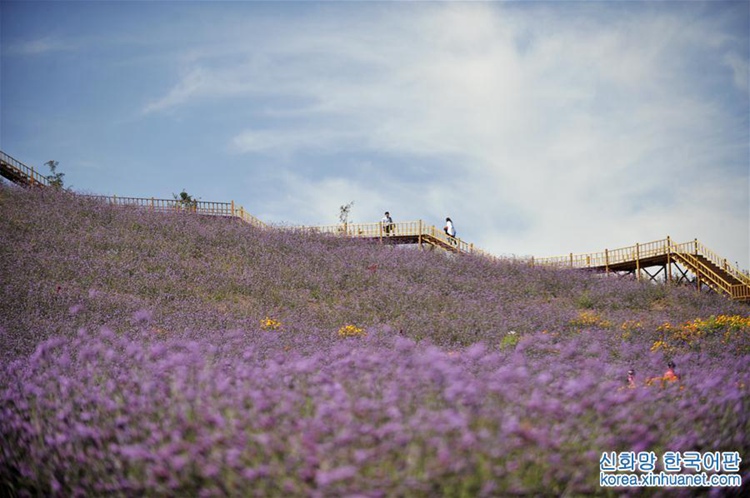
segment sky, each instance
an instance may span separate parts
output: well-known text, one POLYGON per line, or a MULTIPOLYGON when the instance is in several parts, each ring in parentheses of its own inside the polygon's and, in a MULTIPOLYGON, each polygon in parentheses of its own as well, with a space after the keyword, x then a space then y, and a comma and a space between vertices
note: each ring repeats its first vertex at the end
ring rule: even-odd
POLYGON ((280 225, 326 225, 338 223, 340 207, 353 201, 349 221, 360 223, 379 221, 387 209, 396 221, 422 220, 439 228, 450 215, 461 238, 497 256, 551 256, 602 251, 672 237, 677 243, 696 239, 731 262, 750 268, 750 1, 365 2, 12 1, 0 2, 0 150, 43 171, 45 162, 55 159, 67 185, 81 193, 170 199, 183 190, 204 201, 234 201, 265 222, 280 225))

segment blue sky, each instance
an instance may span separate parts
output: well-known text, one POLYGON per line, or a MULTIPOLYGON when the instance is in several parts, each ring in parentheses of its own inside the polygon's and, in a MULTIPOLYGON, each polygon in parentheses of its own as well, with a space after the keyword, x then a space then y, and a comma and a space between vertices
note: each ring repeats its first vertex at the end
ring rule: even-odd
POLYGON ((0 2, 0 149, 23 162, 40 167, 53 158, 74 190, 109 195, 170 198, 183 189, 202 200, 235 201, 269 224, 336 224, 340 206, 354 200, 350 218, 355 222, 378 221, 388 209, 396 221, 418 220, 439 226, 450 215, 461 237, 497 255, 544 256, 597 251, 670 237, 680 242, 696 239, 743 268, 750 268, 750 92, 747 73, 750 56, 750 2, 0 2))

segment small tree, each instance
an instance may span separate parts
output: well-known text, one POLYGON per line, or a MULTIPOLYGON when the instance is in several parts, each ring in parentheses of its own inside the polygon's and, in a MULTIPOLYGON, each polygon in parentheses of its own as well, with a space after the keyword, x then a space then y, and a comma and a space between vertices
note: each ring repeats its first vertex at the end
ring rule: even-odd
POLYGON ((351 209, 354 204, 354 201, 351 202, 345 205, 340 206, 339 218, 340 222, 344 225, 344 229, 345 231, 347 226, 351 209))
POLYGON ((49 167, 51 174, 46 177, 47 180, 51 186, 55 188, 62 189, 64 185, 63 178, 66 174, 56 171, 58 165, 59 165, 58 161, 50 160, 44 164, 49 167))
POLYGON ((354 201, 349 202, 351 203, 339 207, 339 220, 343 226, 338 230, 345 233, 346 233, 346 227, 349 222, 349 214, 352 210, 352 206, 354 205, 354 201))
POLYGON ((193 211, 197 209, 197 204, 198 200, 194 198, 183 189, 179 195, 173 194, 174 199, 179 202, 179 205, 185 210, 193 210, 193 211))

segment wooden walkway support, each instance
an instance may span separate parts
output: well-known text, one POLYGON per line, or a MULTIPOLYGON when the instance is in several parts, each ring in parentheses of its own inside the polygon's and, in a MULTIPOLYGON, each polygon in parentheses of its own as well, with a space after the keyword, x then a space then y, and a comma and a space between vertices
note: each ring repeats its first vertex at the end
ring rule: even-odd
MULTIPOLYGON (((724 294, 735 300, 750 302, 750 276, 700 243, 697 239, 684 243, 675 243, 668 237, 662 240, 612 250, 606 249, 602 252, 546 258, 529 258, 529 264, 575 269, 589 269, 597 271, 630 274, 640 280, 645 275, 654 282, 663 273, 663 281, 687 281, 694 284, 698 290, 709 290, 724 294), (654 274, 648 268, 659 268, 654 274), (688 274, 694 275, 692 282, 688 274)), ((458 254, 469 254, 498 259, 493 255, 478 249, 471 244, 459 238, 450 237, 441 229, 420 220, 392 224, 392 229, 387 232, 383 223, 346 224, 299 228, 304 230, 341 236, 367 239, 387 244, 418 244, 421 248, 425 244, 458 254)), ((87 196, 116 206, 132 206, 162 212, 191 212, 201 215, 237 218, 255 227, 267 227, 264 223, 233 202, 187 201, 175 199, 165 199, 106 196, 87 196)), ((25 186, 46 187, 51 185, 48 179, 30 167, 0 151, 0 175, 15 183, 25 186)))

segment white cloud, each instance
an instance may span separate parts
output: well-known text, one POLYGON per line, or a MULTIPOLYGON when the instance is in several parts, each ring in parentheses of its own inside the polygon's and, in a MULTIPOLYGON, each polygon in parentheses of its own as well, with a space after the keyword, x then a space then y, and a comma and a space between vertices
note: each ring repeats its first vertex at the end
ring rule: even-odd
POLYGON ((200 67, 195 67, 186 74, 178 84, 169 91, 167 95, 152 102, 145 106, 143 112, 147 114, 153 112, 163 110, 184 104, 197 95, 210 90, 208 87, 210 83, 211 77, 200 67))
POLYGON ((247 124, 230 132, 226 139, 232 153, 259 155, 286 164, 337 153, 386 154, 402 159, 396 167, 383 163, 384 174, 403 181, 389 196, 336 167, 335 177, 322 173, 316 183, 289 170, 283 184, 291 199, 282 210, 293 221, 316 214, 328 218, 346 198, 357 198, 357 206, 379 214, 383 204, 403 213, 430 213, 437 219, 450 210, 463 233, 496 253, 546 253, 599 250, 621 239, 627 243, 679 233, 689 237, 713 238, 747 264, 748 241, 724 235, 748 230, 747 171, 738 173, 737 163, 747 156, 746 118, 735 114, 707 77, 721 65, 731 67, 731 83, 741 90, 740 102, 747 106, 747 61, 729 48, 715 61, 728 37, 713 34, 714 24, 703 23, 699 13, 602 4, 580 6, 580 19, 555 18, 562 5, 536 5, 528 10, 512 4, 450 4, 368 7, 342 21, 331 14, 337 10, 332 4, 308 20, 263 21, 265 39, 235 44, 230 57, 192 55, 182 79, 162 97, 154 100, 144 109, 148 113, 178 108, 197 99, 228 97, 255 107, 250 98, 268 99, 247 124), (414 191, 408 158, 418 158, 420 166, 434 160, 436 174, 414 191), (715 194, 728 188, 736 193, 728 198, 715 194), (716 230, 717 218, 726 228, 716 230))

